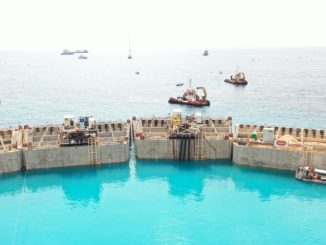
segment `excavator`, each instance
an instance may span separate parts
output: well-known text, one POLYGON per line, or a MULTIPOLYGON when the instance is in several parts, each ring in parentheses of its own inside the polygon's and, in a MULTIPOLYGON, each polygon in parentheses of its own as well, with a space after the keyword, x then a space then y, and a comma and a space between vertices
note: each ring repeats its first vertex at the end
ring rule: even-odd
POLYGON ((198 90, 202 90, 204 95, 203 95, 201 99, 202 101, 206 101, 207 95, 206 88, 202 86, 200 87, 195 88, 198 90))

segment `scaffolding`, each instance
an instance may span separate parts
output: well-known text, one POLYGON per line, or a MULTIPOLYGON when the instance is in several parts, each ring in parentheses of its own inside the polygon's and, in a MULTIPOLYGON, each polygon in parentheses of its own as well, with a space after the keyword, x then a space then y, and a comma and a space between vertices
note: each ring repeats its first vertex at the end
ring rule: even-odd
POLYGON ((88 138, 88 151, 89 161, 91 165, 96 165, 100 164, 100 148, 99 146, 97 137, 92 137, 88 138))

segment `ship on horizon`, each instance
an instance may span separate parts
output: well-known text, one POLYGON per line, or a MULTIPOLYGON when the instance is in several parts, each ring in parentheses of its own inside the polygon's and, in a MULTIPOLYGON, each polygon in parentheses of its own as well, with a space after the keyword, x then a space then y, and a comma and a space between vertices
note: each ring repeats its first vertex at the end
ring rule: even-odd
POLYGON ((74 53, 88 53, 88 50, 84 49, 85 50, 75 50, 74 53))
POLYGON ((75 53, 67 49, 64 49, 61 54, 62 55, 72 55, 75 53))

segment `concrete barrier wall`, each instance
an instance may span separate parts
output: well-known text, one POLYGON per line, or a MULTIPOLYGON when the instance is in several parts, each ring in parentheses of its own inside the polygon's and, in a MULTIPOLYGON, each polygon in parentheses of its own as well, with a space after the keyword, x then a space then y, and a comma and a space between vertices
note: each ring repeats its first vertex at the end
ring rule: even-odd
POLYGON ((8 152, 2 153, 0 153, 0 175, 1 173, 5 173, 16 172, 21 171, 22 163, 22 156, 21 151, 17 150, 8 152))
MULTIPOLYGON (((78 146, 76 147, 65 147, 46 149, 41 149, 25 150, 24 152, 26 168, 28 170, 34 169, 64 167, 75 166, 91 165, 91 160, 88 151, 88 146, 78 146)), ((115 144, 99 145, 99 158, 101 164, 110 163, 124 162, 128 161, 129 157, 129 147, 128 143, 123 143, 121 144, 115 144)))
POLYGON ((206 142, 206 159, 214 160, 217 159, 232 159, 232 141, 230 140, 211 140, 207 139, 206 142))
POLYGON ((112 163, 125 162, 129 160, 130 155, 129 146, 129 142, 124 142, 126 143, 118 144, 114 144, 110 145, 110 144, 100 146, 100 162, 103 164, 108 163, 112 163))
POLYGON ((316 168, 326 169, 326 153, 318 152, 314 152, 307 154, 303 151, 296 151, 284 150, 273 148, 262 148, 250 147, 233 143, 233 160, 235 164, 262 167, 278 169, 289 170, 295 170, 298 166, 307 165, 306 159, 308 158, 308 162, 312 164, 316 168))
MULTIPOLYGON (((135 147, 136 157, 140 159, 179 159, 181 140, 179 139, 153 139, 139 140, 135 139, 135 147)), ((231 159, 232 151, 232 141, 226 140, 206 140, 206 159, 231 159)), ((193 138, 190 142, 190 160, 194 159, 194 153, 195 147, 193 138)), ((185 155, 185 159, 188 159, 188 146, 185 155)))
POLYGON ((140 159, 174 159, 173 148, 173 140, 167 139, 151 139, 141 140, 135 139, 135 149, 136 157, 140 159))

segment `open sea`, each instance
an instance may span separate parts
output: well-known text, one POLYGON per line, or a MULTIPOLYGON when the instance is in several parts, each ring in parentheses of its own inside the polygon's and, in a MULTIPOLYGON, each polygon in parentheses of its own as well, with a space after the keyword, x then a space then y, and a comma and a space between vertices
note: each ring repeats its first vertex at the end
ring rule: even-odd
MULTIPOLYGON (((174 161, 148 161, 136 160, 132 151, 130 162, 126 163, 89 167, 44 170, 4 175, 0 175, 0 244, 188 244, 325 244, 326 204, 326 186, 299 182, 295 180, 292 172, 276 171, 235 166, 231 161, 180 162, 174 161)), ((187 113, 200 112, 205 115, 220 116, 232 116, 235 123, 249 123, 326 129, 326 48, 280 48, 276 49, 232 49, 210 50, 209 57, 202 57, 202 50, 173 50, 161 52, 133 52, 133 60, 127 60, 127 53, 88 53, 89 60, 80 60, 75 56, 61 56, 59 52, 26 52, 0 51, 0 127, 30 124, 62 123, 64 115, 92 115, 99 120, 121 119, 125 120, 133 116, 165 116, 176 108, 182 108, 187 113), (168 97, 181 95, 183 88, 175 87, 176 83, 184 82, 186 86, 190 77, 194 86, 205 86, 212 105, 208 108, 191 108, 167 104, 168 97), (222 82, 236 71, 237 66, 244 72, 249 83, 246 87, 238 87, 222 82)))

